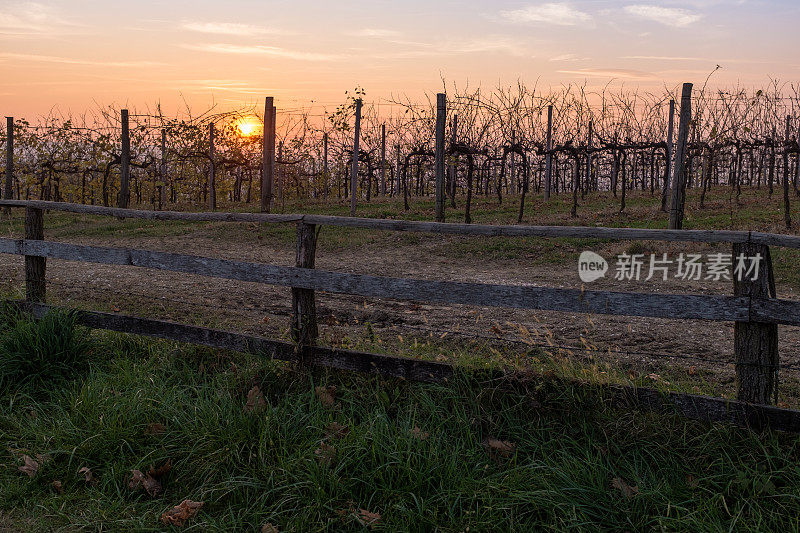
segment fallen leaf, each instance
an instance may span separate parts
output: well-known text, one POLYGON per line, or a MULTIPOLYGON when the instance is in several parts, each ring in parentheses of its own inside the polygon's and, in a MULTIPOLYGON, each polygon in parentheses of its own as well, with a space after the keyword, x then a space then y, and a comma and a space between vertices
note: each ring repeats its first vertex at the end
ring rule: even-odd
POLYGON ((170 472, 172 468, 171 459, 169 459, 158 468, 150 467, 148 474, 149 475, 155 478, 160 478, 170 472))
POLYGON ((156 497, 163 491, 163 487, 159 481, 149 474, 145 475, 139 470, 133 470, 131 479, 128 484, 130 489, 135 490, 142 488, 146 491, 146 493, 152 497, 156 497))
POLYGON ((495 453, 501 456, 506 457, 510 456, 514 452, 515 448, 515 444, 509 441, 505 441, 497 439, 492 438, 488 438, 484 443, 485 446, 490 452, 495 453))
POLYGON ((120 308, 116 306, 113 306, 112 309, 112 311, 116 313, 120 312, 120 308))
POLYGON ((181 502, 180 504, 165 512, 161 516, 161 522, 167 525, 173 525, 181 527, 186 523, 186 521, 193 517, 198 513, 204 502, 196 502, 186 499, 181 502))
POLYGON ((269 323, 270 321, 270 317, 266 316, 264 316, 262 320, 265 323, 269 323))
POLYGON ((424 431, 419 428, 418 426, 414 426, 414 427, 411 431, 412 436, 419 440, 425 440, 430 436, 429 432, 424 431))
POLYGON ((693 365, 689 367, 688 371, 688 375, 693 376, 697 374, 697 370, 696 366, 693 365))
POLYGON ((335 456, 335 451, 336 451, 334 447, 322 441, 319 448, 314 451, 315 454, 320 464, 330 465, 333 460, 335 456))
POLYGON ((499 325, 495 323, 495 324, 492 325, 490 329, 494 334, 498 336, 502 336, 503 332, 499 325))
POLYGON ((54 480, 51 484, 51 485, 55 491, 59 494, 63 494, 63 489, 62 482, 59 480, 54 480))
POLYGON ((328 407, 334 406, 335 402, 336 386, 331 385, 329 386, 319 386, 315 387, 315 392, 321 403, 328 407))
POLYGON ((622 478, 617 477, 612 479, 612 488, 617 489, 621 493, 624 498, 629 499, 638 494, 639 492, 638 485, 632 486, 628 485, 622 478))
POLYGON ((266 402, 264 396, 262 392, 258 386, 254 386, 247 394, 247 400, 244 409, 247 412, 257 412, 262 410, 266 408, 266 402))
POLYGON ((90 468, 86 467, 81 467, 78 471, 77 473, 83 475, 86 483, 96 483, 96 481, 90 468))
POLYGON ((261 533, 279 533, 279 529, 271 523, 268 523, 263 525, 261 529, 261 533))
POLYGON ((145 430, 145 434, 150 435, 160 435, 166 432, 166 426, 160 423, 152 423, 148 424, 145 430))
POLYGON ((342 438, 349 434, 350 428, 346 426, 341 425, 334 421, 332 422, 326 427, 325 436, 326 439, 337 439, 342 438))
POLYGON ((39 467, 39 463, 27 455, 23 455, 22 458, 25 464, 23 466, 17 467, 19 471, 26 474, 32 478, 35 476, 38 471, 39 467))
POLYGON ((375 526, 379 524, 381 518, 380 514, 375 512, 371 512, 365 509, 359 509, 358 515, 357 517, 359 522, 363 525, 371 527, 375 526))

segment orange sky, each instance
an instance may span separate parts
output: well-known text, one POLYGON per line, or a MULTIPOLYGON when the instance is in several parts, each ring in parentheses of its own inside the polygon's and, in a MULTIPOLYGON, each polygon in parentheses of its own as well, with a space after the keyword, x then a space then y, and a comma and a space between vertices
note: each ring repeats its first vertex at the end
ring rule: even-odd
POLYGON ((689 81, 701 84, 718 63, 723 67, 713 78, 714 84, 766 85, 771 77, 792 83, 800 82, 800 56, 796 36, 800 14, 800 2, 785 0, 706 0, 643 2, 580 1, 568 2, 424 2, 418 1, 324 2, 318 1, 136 2, 93 1, 15 2, 0 0, 0 104, 2 114, 33 119, 55 108, 77 114, 94 107, 113 103, 141 109, 160 101, 169 114, 185 102, 198 110, 216 102, 221 108, 239 107, 273 94, 280 109, 299 107, 313 99, 332 108, 344 100, 344 91, 359 86, 366 89, 369 102, 404 93, 413 98, 441 89, 441 80, 486 87, 514 83, 517 78, 545 87, 580 81, 598 87, 610 82, 652 90, 689 81))

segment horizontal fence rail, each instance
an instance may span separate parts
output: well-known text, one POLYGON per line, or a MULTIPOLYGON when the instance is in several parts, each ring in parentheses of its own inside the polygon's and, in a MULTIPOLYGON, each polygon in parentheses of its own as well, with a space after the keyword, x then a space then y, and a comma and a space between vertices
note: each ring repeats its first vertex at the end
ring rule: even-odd
POLYGON ((603 291, 478 283, 438 281, 385 277, 236 261, 137 249, 111 248, 32 240, 17 240, 0 238, 0 253, 104 264, 131 266, 234 280, 369 297, 439 303, 580 313, 679 319, 698 319, 718 321, 760 322, 769 321, 791 325, 800 325, 800 302, 786 300, 752 301, 746 297, 684 294, 661 294, 603 291))
POLYGON ((800 301, 776 298, 769 245, 800 249, 800 237, 756 232, 541 226, 500 226, 440 223, 312 215, 284 215, 241 213, 196 213, 134 210, 53 202, 1 200, 0 206, 25 208, 25 239, 0 238, 0 253, 25 256, 26 301, 11 303, 40 316, 51 308, 45 304, 47 258, 143 268, 289 287, 292 294, 292 343, 156 320, 80 310, 80 322, 86 326, 261 354, 277 359, 425 381, 444 381, 453 374, 452 365, 393 356, 364 353, 317 346, 318 333, 315 291, 381 298, 450 304, 673 319, 733 322, 739 401, 611 385, 602 386, 618 402, 632 401, 650 409, 670 408, 690 417, 800 432, 800 412, 763 405, 777 402, 778 324, 800 325, 800 301), (400 278, 318 270, 314 267, 318 225, 397 231, 411 231, 454 235, 674 241, 733 244, 733 256, 763 256, 756 277, 733 281, 734 295, 663 294, 607 291, 400 278), (209 221, 297 224, 296 265, 283 266, 137 249, 77 245, 44 240, 44 210, 104 216, 158 220, 209 221))
POLYGON ((321 215, 217 212, 187 212, 138 210, 49 201, 0 200, 0 206, 17 207, 30 207, 39 209, 92 215, 155 220, 236 222, 263 223, 299 223, 391 231, 399 231, 457 235, 486 236, 611 239, 618 240, 653 240, 675 242, 735 243, 751 243, 800 249, 800 236, 744 231, 704 230, 680 230, 567 226, 493 225, 448 223, 364 218, 321 215))

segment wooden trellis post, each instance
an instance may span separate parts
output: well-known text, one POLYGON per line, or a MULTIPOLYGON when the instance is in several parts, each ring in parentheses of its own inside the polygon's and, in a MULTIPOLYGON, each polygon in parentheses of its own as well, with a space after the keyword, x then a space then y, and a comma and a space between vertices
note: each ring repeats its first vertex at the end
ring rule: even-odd
POLYGON ((684 83, 682 91, 680 117, 678 134, 672 182, 672 191, 670 208, 669 229, 682 229, 684 213, 685 193, 686 182, 685 177, 685 160, 689 127, 691 118, 691 101, 692 83, 684 83))
MULTIPOLYGON (((14 117, 7 117, 7 129, 6 152, 5 180, 4 199, 12 199, 13 191, 13 186, 14 164, 13 158, 14 150, 14 132, 13 134, 14 121, 14 117)), ((5 211, 8 212, 10 208, 6 208, 5 211)))
POLYGON ((359 145, 361 124, 362 102, 361 98, 356 100, 354 139, 350 180, 350 216, 356 217, 357 194, 359 159, 359 145))
POLYGON ((273 102, 273 97, 266 97, 265 101, 264 122, 262 144, 262 160, 260 209, 262 213, 269 213, 272 207, 275 157, 275 122, 276 114, 273 102))
POLYGON ((666 211, 668 191, 670 190, 670 179, 672 167, 673 140, 674 128, 674 116, 675 102, 672 98, 669 105, 668 129, 666 142, 665 169, 661 205, 661 210, 666 211))
POLYGON ((381 192, 382 196, 386 196, 387 189, 386 174, 386 127, 385 123, 381 125, 381 192))
POLYGON ((553 113, 553 105, 548 105, 548 117, 546 139, 545 171, 544 201, 549 201, 551 191, 552 169, 552 135, 553 113))
POLYGON ((129 113, 127 109, 121 109, 121 167, 120 188, 118 202, 120 208, 127 208, 129 204, 130 155, 129 113))
POLYGON ((159 187, 159 210, 161 210, 166 203, 166 191, 167 177, 166 173, 167 169, 166 156, 166 129, 161 129, 161 151, 160 174, 160 179, 161 183, 159 187))
MULTIPOLYGON (((735 322, 734 337, 734 347, 736 359, 736 370, 738 385, 737 398, 742 401, 760 404, 771 404, 776 402, 777 396, 779 355, 778 354, 778 327, 776 323, 742 322, 735 322)), ((746 243, 734 243, 732 262, 734 266, 734 295, 747 297, 750 301, 749 308, 753 308, 754 300, 761 299, 775 298, 776 294, 769 247, 764 244, 746 243), (745 264, 749 266, 754 259, 759 267, 752 272, 743 272, 740 277, 735 269, 740 257, 744 258, 745 264)))
POLYGON ((215 211, 217 206, 216 199, 216 176, 215 153, 215 127, 212 121, 209 125, 209 175, 208 179, 209 197, 209 207, 211 211, 215 211))
POLYGON ((437 108, 435 138, 435 218, 437 222, 445 222, 445 162, 444 157, 446 106, 446 96, 442 93, 437 93, 437 108))

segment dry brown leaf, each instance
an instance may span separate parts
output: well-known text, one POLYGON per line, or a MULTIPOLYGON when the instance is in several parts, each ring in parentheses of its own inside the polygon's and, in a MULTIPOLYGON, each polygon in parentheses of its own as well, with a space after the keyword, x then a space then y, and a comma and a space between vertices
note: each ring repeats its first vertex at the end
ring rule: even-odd
POLYGON ((96 483, 96 481, 90 468, 86 467, 81 467, 77 472, 78 474, 82 474, 84 477, 86 483, 96 483))
POLYGON ((622 478, 617 477, 612 479, 612 488, 617 489, 621 493, 624 498, 629 499, 638 494, 639 490, 638 485, 632 486, 628 485, 622 478))
POLYGON ((332 422, 326 427, 325 436, 326 439, 337 439, 342 438, 349 434, 350 428, 346 426, 341 425, 334 421, 332 422))
POLYGON ((144 475, 140 470, 132 470, 132 477, 128 484, 129 488, 136 490, 142 487, 146 492, 146 493, 152 497, 156 497, 163 492, 163 488, 160 482, 150 474, 144 475))
POLYGON ((266 402, 264 396, 262 392, 258 386, 254 386, 247 394, 247 400, 244 408, 246 412, 257 412, 262 410, 266 408, 266 402))
POLYGON ((484 443, 485 447, 492 453, 495 453, 501 456, 506 457, 510 456, 514 452, 515 448, 515 444, 509 441, 505 441, 497 439, 492 438, 488 438, 484 443))
POLYGON ((264 316, 262 320, 265 323, 269 323, 270 321, 270 317, 268 316, 264 316))
POLYGON ((315 387, 315 392, 321 403, 327 407, 332 407, 335 403, 336 386, 331 385, 329 386, 319 386, 315 387))
POLYGON ((414 426, 414 427, 411 431, 412 436, 418 439, 419 440, 425 440, 430 436, 429 432, 424 431, 419 428, 418 426, 414 426))
POLYGON ((172 468, 171 459, 169 459, 163 464, 157 468, 151 466, 147 474, 155 478, 160 478, 170 472, 172 468))
POLYGON ((63 486, 61 481, 59 480, 55 480, 53 481, 52 481, 51 485, 55 491, 59 494, 63 494, 63 486))
POLYGON ((32 478, 35 476, 38 471, 40 464, 34 459, 27 455, 23 455, 22 458, 25 464, 23 466, 17 467, 19 471, 26 474, 32 478))
POLYGON ((279 533, 279 529, 274 525, 270 523, 268 523, 263 525, 261 529, 261 533, 279 533))
POLYGON ((697 374, 697 370, 696 366, 693 365, 689 367, 688 371, 688 375, 693 376, 697 374))
POLYGON ((333 460, 335 456, 336 451, 334 447, 322 442, 319 448, 315 450, 315 454, 318 460, 321 464, 330 465, 333 460))
POLYGON ((163 424, 155 422, 157 423, 149 423, 145 430, 145 434, 150 435, 160 435, 166 432, 167 427, 163 424))
POLYGON ((165 512, 161 516, 161 522, 167 525, 174 525, 180 527, 184 526, 187 520, 188 520, 196 515, 205 502, 196 502, 186 499, 181 502, 180 504, 165 512))
POLYGON ((371 512, 365 509, 359 509, 357 517, 360 523, 365 526, 373 527, 379 524, 381 518, 380 514, 375 512, 371 512))

